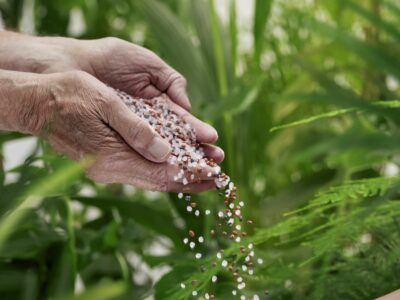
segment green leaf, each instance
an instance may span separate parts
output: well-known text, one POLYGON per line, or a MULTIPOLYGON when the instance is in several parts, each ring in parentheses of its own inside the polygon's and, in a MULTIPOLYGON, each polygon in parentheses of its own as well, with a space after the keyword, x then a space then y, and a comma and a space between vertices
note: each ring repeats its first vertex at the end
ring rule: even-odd
POLYGON ((356 111, 356 109, 352 108, 347 108, 349 109, 345 109, 337 110, 313 116, 300 120, 286 124, 273 127, 269 131, 272 132, 279 130, 297 126, 307 124, 323 119, 336 117, 344 114, 356 111))
POLYGON ((62 201, 61 210, 60 214, 65 222, 68 235, 68 239, 64 244, 59 247, 58 252, 54 255, 55 257, 53 261, 54 265, 51 271, 52 275, 48 284, 48 294, 51 298, 73 293, 77 274, 77 258, 75 245, 74 222, 72 209, 69 198, 64 198, 62 201))
POLYGON ((257 66, 260 66, 261 56, 265 40, 264 35, 266 28, 266 26, 271 9, 273 0, 255 0, 254 17, 253 29, 254 41, 254 61, 257 66))
POLYGON ((125 294, 127 287, 125 283, 121 282, 117 282, 113 283, 102 283, 88 289, 80 294, 56 298, 56 300, 111 300, 121 296, 125 294))
POLYGON ((229 26, 230 46, 231 50, 232 68, 233 74, 236 75, 238 59, 238 35, 237 20, 236 1, 234 0, 230 0, 229 13, 229 26))
POLYGON ((216 90, 214 82, 210 78, 210 70, 206 70, 206 65, 202 56, 198 48, 193 45, 191 38, 185 27, 162 2, 151 0, 141 0, 137 2, 137 6, 146 19, 160 46, 161 52, 169 63, 187 78, 189 85, 188 87, 197 103, 209 99, 216 99, 216 90))
POLYGON ((125 199, 118 198, 98 197, 93 198, 85 197, 74 197, 73 199, 87 205, 95 206, 104 211, 108 211, 115 207, 124 218, 131 218, 136 222, 158 233, 169 237, 176 245, 176 247, 181 247, 184 235, 183 231, 179 229, 175 226, 171 215, 147 205, 137 202, 125 199))
MULTIPOLYGON (((346 109, 342 109, 324 113, 313 116, 300 120, 286 124, 273 127, 269 130, 272 132, 279 130, 297 126, 312 123, 324 119, 331 118, 335 117, 354 112, 364 112, 358 108, 348 108, 346 109)), ((391 101, 377 101, 373 102, 373 106, 392 108, 400 108, 400 100, 393 100, 391 101)))
POLYGON ((360 15, 369 21, 375 26, 383 30, 394 38, 398 41, 400 41, 400 30, 394 25, 386 21, 381 17, 372 13, 356 3, 357 2, 346 0, 341 0, 343 3, 356 13, 360 15))
POLYGON ((211 30, 212 38, 214 49, 215 65, 219 86, 219 92, 221 96, 226 96, 228 92, 227 79, 225 71, 224 53, 219 22, 215 8, 214 0, 208 0, 209 13, 211 24, 211 30))
POLYGON ((60 187, 66 187, 72 184, 76 178, 82 175, 82 170, 80 166, 74 163, 68 163, 61 167, 48 177, 40 180, 25 191, 18 202, 18 206, 7 215, 3 216, 0 220, 0 252, 4 246, 4 243, 13 231, 23 219, 29 211, 27 208, 31 208, 38 207, 42 202, 44 198, 56 194, 60 191, 60 187))
POLYGON ((337 43, 343 47, 351 51, 356 55, 357 55, 369 64, 370 64, 381 70, 393 75, 397 78, 400 78, 400 64, 396 58, 391 55, 382 47, 375 46, 371 45, 364 41, 340 30, 324 23, 315 21, 312 25, 320 34, 331 38, 333 43, 337 43))

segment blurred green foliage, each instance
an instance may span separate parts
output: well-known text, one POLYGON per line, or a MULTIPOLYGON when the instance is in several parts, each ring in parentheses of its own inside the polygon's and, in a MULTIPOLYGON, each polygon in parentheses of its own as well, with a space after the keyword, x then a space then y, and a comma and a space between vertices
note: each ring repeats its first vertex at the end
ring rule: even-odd
MULTIPOLYGON (((42 35, 76 35, 80 38, 115 36, 144 45, 157 53, 188 79, 188 89, 195 113, 217 127, 220 134, 219 145, 227 151, 223 167, 239 187, 239 195, 246 203, 244 214, 255 221, 255 230, 247 240, 254 242, 265 263, 250 279, 248 294, 258 293, 269 299, 371 299, 400 288, 400 203, 399 199, 400 93, 400 6, 397 0, 333 0, 329 1, 283 0, 227 1, 223 12, 215 10, 219 0, 119 0, 0 0, 0 11, 7 27, 22 30, 32 30, 42 35), (248 4, 255 17, 244 21, 238 7, 248 4), (71 27, 79 16, 85 25, 79 32, 71 27), (272 127, 290 123, 271 132, 272 127)), ((181 242, 188 227, 207 236, 215 220, 188 216, 182 203, 173 195, 146 192, 122 186, 101 186, 86 179, 78 169, 53 153, 43 141, 38 141, 35 150, 20 167, 0 171, 0 294, 2 299, 149 299, 187 299, 194 286, 181 290, 178 283, 197 277, 199 286, 206 286, 212 274, 198 272, 199 264, 181 242), (76 290, 85 290, 74 297, 76 290), (16 180, 6 179, 13 174, 16 180)), ((194 196, 202 208, 215 210, 222 205, 214 192, 194 196)), ((231 282, 221 273, 221 283, 214 287, 218 299, 230 299, 231 282)), ((0 143, 4 145, 24 137, 18 134, 1 133, 0 143)), ((225 242, 218 240, 207 250, 211 253, 225 242)), ((226 251, 234 251, 235 244, 226 251)), ((207 256, 200 263, 209 262, 207 256)))

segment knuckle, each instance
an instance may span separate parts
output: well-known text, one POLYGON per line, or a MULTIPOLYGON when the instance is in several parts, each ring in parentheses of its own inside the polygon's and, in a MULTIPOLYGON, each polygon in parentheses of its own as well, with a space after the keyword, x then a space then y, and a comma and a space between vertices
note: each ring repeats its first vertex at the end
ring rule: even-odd
POLYGON ((96 105, 101 114, 103 119, 108 123, 115 123, 117 122, 116 118, 118 118, 118 114, 117 112, 119 104, 119 100, 109 96, 105 94, 99 94, 97 98, 96 99, 96 105))
POLYGON ((71 82, 75 85, 82 86, 89 84, 88 83, 91 79, 91 75, 83 71, 79 70, 73 70, 65 73, 65 77, 67 81, 71 82))
POLYGON ((123 40, 119 38, 115 37, 106 37, 99 40, 101 41, 101 42, 107 45, 111 46, 115 46, 121 43, 122 43, 123 40))
POLYGON ((140 147, 144 149, 150 142, 154 136, 154 134, 152 129, 149 124, 144 124, 137 120, 132 122, 131 126, 131 130, 130 130, 133 141, 135 141, 140 147))
POLYGON ((70 70, 72 71, 68 71, 67 73, 70 77, 78 80, 83 80, 81 79, 87 78, 87 73, 81 70, 70 70))
POLYGON ((185 77, 179 74, 177 80, 177 81, 182 87, 186 88, 187 84, 187 81, 185 77))
POLYGON ((169 70, 168 72, 165 72, 165 81, 166 81, 168 86, 174 85, 186 88, 187 84, 187 79, 177 72, 173 70, 169 70))

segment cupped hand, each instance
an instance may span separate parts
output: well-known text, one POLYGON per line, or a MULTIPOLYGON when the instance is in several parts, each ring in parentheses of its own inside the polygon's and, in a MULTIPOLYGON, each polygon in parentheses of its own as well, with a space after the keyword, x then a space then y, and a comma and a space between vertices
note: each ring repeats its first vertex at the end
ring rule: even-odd
POLYGON ((0 32, 0 69, 38 73, 53 73, 77 70, 85 71, 110 86, 121 90, 135 97, 152 98, 165 93, 176 104, 177 108, 196 131, 198 142, 204 145, 208 156, 219 164, 224 158, 223 150, 212 145, 217 139, 217 133, 214 128, 192 116, 189 112, 190 106, 186 91, 186 81, 182 75, 177 72, 151 51, 137 45, 115 38, 106 38, 95 40, 80 40, 58 37, 35 37, 9 32, 0 32))
POLYGON ((214 188, 214 181, 205 174, 216 171, 208 167, 199 176, 196 183, 184 185, 180 182, 176 182, 172 179, 178 172, 177 166, 165 162, 170 154, 170 146, 153 130, 149 124, 137 116, 125 106, 113 90, 86 72, 74 71, 52 75, 48 83, 50 94, 49 100, 34 113, 44 116, 44 120, 37 133, 45 137, 54 148, 72 159, 78 161, 91 157, 93 161, 87 171, 88 176, 97 182, 106 183, 124 183, 151 190, 162 191, 174 191, 197 192, 214 188))
POLYGON ((79 53, 78 57, 85 62, 81 67, 85 71, 95 76, 100 80, 115 88, 123 91, 135 97, 150 99, 165 93, 176 104, 175 108, 196 131, 198 141, 206 149, 207 155, 218 163, 222 161, 224 157, 224 152, 219 148, 211 145, 217 141, 218 136, 216 130, 208 124, 201 121, 189 113, 191 107, 186 90, 186 81, 184 77, 166 63, 153 52, 140 46, 115 38, 106 38, 102 39, 89 41, 81 41, 79 47, 75 45, 76 52, 79 53))

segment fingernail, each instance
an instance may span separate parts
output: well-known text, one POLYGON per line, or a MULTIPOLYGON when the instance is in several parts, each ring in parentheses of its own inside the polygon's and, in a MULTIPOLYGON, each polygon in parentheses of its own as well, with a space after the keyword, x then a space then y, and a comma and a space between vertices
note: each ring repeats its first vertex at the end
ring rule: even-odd
POLYGON ((217 140, 218 138, 218 134, 215 128, 210 125, 206 123, 204 123, 207 128, 207 130, 212 138, 213 140, 217 140))
POLYGON ((158 161, 163 161, 169 156, 171 149, 169 144, 161 138, 156 136, 157 137, 154 137, 148 148, 149 154, 153 157, 158 161))
POLYGON ((217 146, 218 155, 222 157, 223 160, 225 156, 225 155, 224 151, 220 148, 218 147, 217 146))

